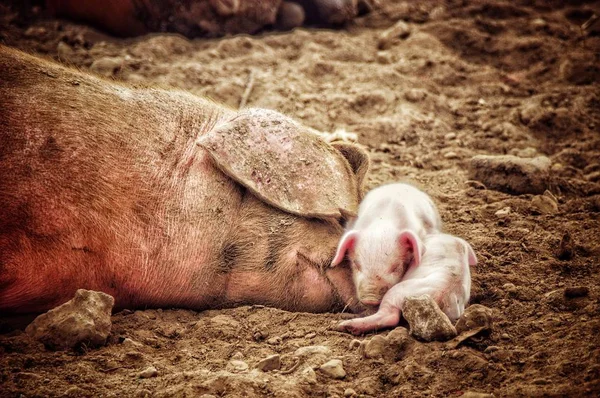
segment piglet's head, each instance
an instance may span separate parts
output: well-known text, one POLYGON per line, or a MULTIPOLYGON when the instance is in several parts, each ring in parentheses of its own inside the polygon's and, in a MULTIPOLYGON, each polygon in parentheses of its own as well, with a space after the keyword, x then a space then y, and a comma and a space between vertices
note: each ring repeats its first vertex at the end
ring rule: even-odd
POLYGON ((345 233, 338 245, 337 251, 331 265, 333 267, 339 265, 347 255, 348 258, 359 300, 366 305, 378 305, 386 292, 394 285, 400 281, 409 266, 420 264, 424 247, 417 235, 409 230, 399 231, 395 229, 352 230, 345 233))

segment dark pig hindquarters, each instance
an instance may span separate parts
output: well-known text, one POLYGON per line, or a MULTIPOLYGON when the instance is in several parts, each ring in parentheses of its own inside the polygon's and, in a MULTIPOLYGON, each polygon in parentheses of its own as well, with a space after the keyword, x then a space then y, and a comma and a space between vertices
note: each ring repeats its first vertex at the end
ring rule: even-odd
POLYGON ((329 145, 291 119, 272 111, 252 110, 237 112, 185 92, 147 88, 134 88, 103 80, 0 45, 0 237, 0 313, 42 312, 70 299, 78 288, 103 291, 115 297, 117 308, 162 307, 213 308, 256 303, 292 310, 316 312, 342 309, 346 305, 358 310, 349 267, 328 268, 343 230, 339 222, 342 213, 355 213, 368 160, 366 153, 348 144, 329 145), (239 140, 234 157, 220 143, 239 140))

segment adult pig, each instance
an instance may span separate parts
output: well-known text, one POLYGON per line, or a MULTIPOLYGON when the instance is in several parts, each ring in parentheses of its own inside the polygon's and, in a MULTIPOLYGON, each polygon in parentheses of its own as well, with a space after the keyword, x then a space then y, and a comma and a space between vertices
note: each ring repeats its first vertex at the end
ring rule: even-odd
POLYGON ((237 112, 182 91, 134 88, 86 74, 0 45, 0 301, 0 313, 42 312, 70 299, 79 287, 106 292, 115 298, 117 308, 176 307, 203 309, 256 303, 292 310, 315 312, 340 310, 346 306, 359 311, 349 267, 328 268, 343 230, 343 215, 356 213, 368 160, 366 154, 351 144, 327 144, 307 128, 274 111, 251 109, 237 112))

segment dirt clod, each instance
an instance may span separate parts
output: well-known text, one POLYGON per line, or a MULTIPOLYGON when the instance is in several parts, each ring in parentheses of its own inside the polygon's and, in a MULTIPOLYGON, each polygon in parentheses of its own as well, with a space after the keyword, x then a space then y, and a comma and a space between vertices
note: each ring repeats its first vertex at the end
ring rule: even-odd
POLYGON ((421 296, 411 297, 406 299, 403 309, 403 315, 409 324, 411 335, 428 342, 436 340, 441 341, 449 340, 457 335, 456 330, 446 315, 442 312, 437 304, 429 295, 423 295, 421 296))
POLYGON ((82 347, 80 346, 92 347, 104 345, 111 330, 111 313, 114 302, 113 297, 101 292, 79 289, 72 300, 37 317, 26 329, 27 334, 41 342, 48 348, 58 350, 63 350, 82 347))
POLYGON ((531 159, 527 158, 521 158, 510 155, 495 156, 479 155, 472 158, 470 164, 470 178, 482 182, 487 188, 497 190, 511 194, 519 195, 528 193, 539 194, 543 193, 548 187, 549 170, 552 162, 546 157, 542 156, 531 159))
POLYGON ((324 374, 329 377, 336 379, 342 379, 347 375, 343 367, 342 361, 338 359, 334 359, 327 362, 320 366, 319 370, 324 374))

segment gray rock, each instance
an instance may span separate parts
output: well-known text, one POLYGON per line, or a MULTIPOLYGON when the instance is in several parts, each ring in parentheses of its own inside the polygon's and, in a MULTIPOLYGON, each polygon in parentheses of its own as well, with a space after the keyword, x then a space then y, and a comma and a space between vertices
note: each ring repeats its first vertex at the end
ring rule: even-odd
POLYGON ((493 314, 491 309, 479 304, 473 304, 466 308, 466 310, 456 323, 456 329, 458 333, 462 333, 466 331, 480 328, 491 329, 493 324, 493 314))
POLYGON ((324 374, 329 377, 336 379, 342 379, 347 375, 343 367, 342 361, 338 359, 334 359, 327 362, 320 366, 319 370, 324 374))
POLYGON ((551 164, 550 159, 544 156, 532 158, 521 158, 510 155, 495 156, 479 155, 472 158, 470 162, 469 178, 475 180, 482 182, 487 188, 496 190, 511 194, 541 194, 547 189, 549 178, 549 172, 551 164))
POLYGON ((141 378, 149 378, 156 377, 158 376, 158 372, 156 368, 153 366, 151 366, 138 373, 138 377, 141 378))
POLYGON ((435 340, 442 341, 449 340, 457 335, 456 330, 446 315, 441 310, 435 301, 428 295, 408 297, 404 303, 403 314, 410 326, 410 333, 414 336, 425 341, 431 341, 435 340))
POLYGON ((380 335, 376 335, 369 339, 364 346, 364 350, 363 354, 365 358, 380 358, 384 357, 388 349, 388 340, 384 337, 380 335))
POLYGON ((281 367, 281 361, 280 356, 279 354, 275 354, 265 358, 258 362, 257 366, 256 364, 257 369, 258 369, 265 372, 273 370, 280 369, 281 367))
POLYGON ((235 360, 230 360, 227 366, 228 370, 229 370, 235 373, 238 372, 242 372, 247 371, 249 367, 247 363, 241 360, 237 360, 233 359, 235 360))
POLYGON ((26 333, 33 338, 41 342, 48 348, 58 350, 77 348, 84 344, 88 347, 92 347, 104 345, 111 329, 111 314, 114 303, 114 297, 101 292, 79 289, 73 299, 37 317, 26 329, 26 333))
POLYGON ((307 346, 298 348, 295 352, 294 355, 299 357, 303 357, 307 356, 320 354, 323 355, 327 355, 331 354, 331 350, 327 347, 325 346, 317 345, 315 346, 307 346))

